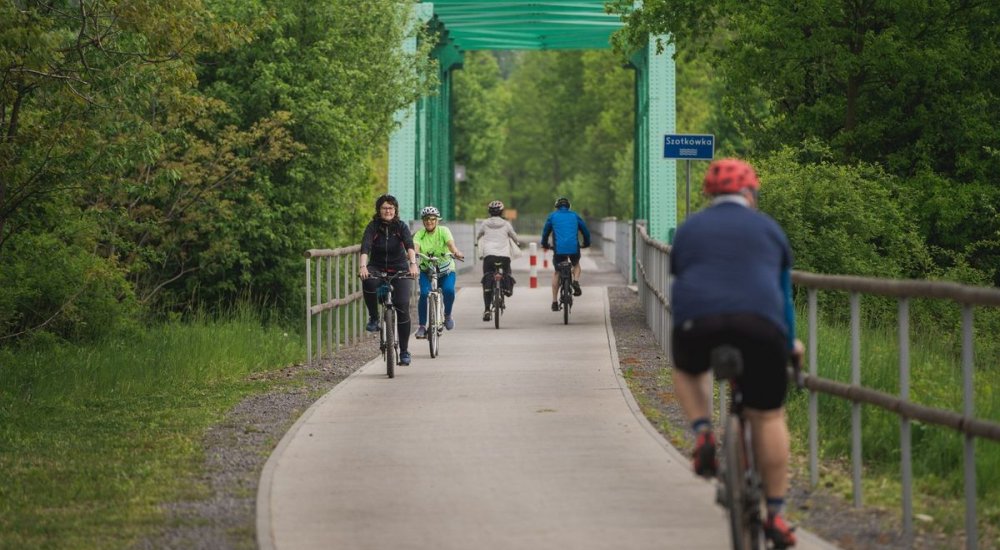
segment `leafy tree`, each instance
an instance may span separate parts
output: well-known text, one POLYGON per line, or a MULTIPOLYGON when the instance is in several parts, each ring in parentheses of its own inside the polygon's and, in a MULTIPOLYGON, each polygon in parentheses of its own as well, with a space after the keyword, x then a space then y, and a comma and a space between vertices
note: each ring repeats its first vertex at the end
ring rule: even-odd
POLYGON ((631 155, 629 145, 633 137, 632 110, 632 74, 623 68, 615 57, 607 51, 585 52, 533 52, 524 56, 523 65, 510 77, 512 100, 506 153, 507 163, 506 174, 523 211, 537 213, 550 212, 555 196, 565 195, 571 198, 575 209, 593 216, 622 215, 631 207, 631 155))
POLYGON ((239 128, 250 129, 282 112, 289 112, 288 125, 291 137, 304 148, 285 162, 272 163, 254 173, 250 191, 233 196, 234 215, 228 228, 238 260, 227 269, 196 282, 214 289, 213 294, 231 295, 233 284, 285 301, 297 301, 301 252, 308 248, 333 246, 356 242, 370 211, 375 190, 370 158, 384 145, 393 127, 392 114, 432 89, 427 39, 416 54, 406 56, 400 47, 408 32, 409 3, 334 1, 217 1, 218 9, 249 25, 258 24, 263 13, 269 16, 252 42, 219 55, 203 57, 200 77, 205 93, 232 106, 230 121, 239 128))
POLYGON ((398 47, 409 32, 407 4, 335 2, 321 4, 205 0, 110 2, 67 0, 0 2, 0 290, 0 339, 42 328, 69 337, 95 336, 127 318, 135 306, 180 308, 231 301, 248 290, 284 303, 300 300, 298 285, 301 250, 314 246, 329 246, 356 238, 364 214, 355 206, 371 198, 375 187, 370 165, 392 130, 392 113, 428 89, 426 48, 408 57, 398 47))
POLYGON ((841 274, 903 278, 916 277, 927 272, 931 264, 930 256, 919 232, 916 218, 899 179, 887 173, 879 166, 865 163, 848 166, 830 162, 831 153, 823 145, 808 143, 797 149, 785 148, 771 155, 752 159, 762 181, 760 203, 762 208, 780 223, 788 235, 796 254, 796 268, 808 271, 841 274))
POLYGON ((152 130, 148 120, 163 114, 157 107, 157 90, 170 90, 161 97, 169 97, 194 84, 192 58, 205 47, 217 47, 226 40, 226 25, 213 23, 199 0, 185 0, 166 4, 143 0, 128 3, 81 1, 46 1, 0 2, 0 267, 0 302, 11 308, 0 315, 0 334, 13 335, 43 327, 66 335, 101 332, 128 311, 132 290, 123 281, 125 268, 105 246, 104 220, 118 213, 94 197, 94 191, 141 185, 145 180, 127 180, 122 177, 129 170, 162 154, 162 137, 152 130), (53 258, 65 262, 65 270, 56 269, 53 258))
POLYGON ((670 33, 681 51, 705 51, 726 83, 727 115, 738 121, 740 130, 765 151, 816 137, 830 143, 838 159, 883 162, 891 172, 907 176, 921 169, 930 169, 969 182, 995 171, 997 159, 989 157, 986 147, 996 149, 1000 137, 987 129, 996 126, 998 113, 982 111, 996 102, 999 91, 1000 9, 995 3, 954 0, 932 3, 894 2, 765 2, 750 4, 729 0, 706 2, 652 0, 628 15, 629 29, 618 38, 619 43, 640 41, 645 32, 670 33))
POLYGON ((496 57, 488 52, 466 52, 462 70, 455 72, 454 89, 454 112, 455 162, 466 167, 467 180, 457 187, 457 215, 461 218, 470 220, 485 215, 485 204, 498 198, 511 207, 516 207, 502 174, 504 146, 506 142, 507 122, 506 117, 511 99, 509 90, 501 76, 500 68, 496 57))
POLYGON ((991 182, 1000 168, 1000 134, 994 130, 1000 123, 1000 39, 1000 6, 993 2, 954 0, 930 3, 894 1, 828 2, 744 2, 721 0, 707 2, 650 0, 634 11, 631 2, 618 2, 617 9, 626 15, 628 25, 615 39, 618 48, 627 49, 643 42, 647 33, 668 34, 680 53, 711 63, 721 91, 716 102, 721 121, 730 121, 736 132, 734 153, 762 156, 791 144, 815 141, 828 144, 831 162, 854 166, 857 162, 877 164, 902 179, 900 183, 910 197, 928 245, 941 268, 969 264, 991 271, 991 279, 1000 284, 1000 267, 993 260, 1000 224, 994 212, 1000 207, 1000 190, 991 182))

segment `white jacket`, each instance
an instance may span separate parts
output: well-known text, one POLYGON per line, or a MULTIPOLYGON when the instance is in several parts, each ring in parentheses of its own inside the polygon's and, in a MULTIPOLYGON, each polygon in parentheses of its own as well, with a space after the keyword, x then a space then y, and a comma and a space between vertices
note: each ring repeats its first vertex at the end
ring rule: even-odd
POLYGON ((518 236, 509 222, 501 217, 493 216, 484 221, 481 225, 476 238, 481 259, 488 256, 513 257, 512 247, 521 245, 518 236))

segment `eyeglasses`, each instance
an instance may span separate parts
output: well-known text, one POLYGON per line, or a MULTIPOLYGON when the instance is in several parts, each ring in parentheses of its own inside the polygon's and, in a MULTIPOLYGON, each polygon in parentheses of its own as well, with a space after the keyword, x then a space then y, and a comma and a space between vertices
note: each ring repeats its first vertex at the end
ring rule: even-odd
POLYGON ((423 217, 423 221, 428 222, 437 222, 439 218, 433 217, 425 217, 424 219, 423 217))
POLYGON ((383 211, 388 211, 395 210, 395 207, 390 205, 384 205, 379 209, 383 211))

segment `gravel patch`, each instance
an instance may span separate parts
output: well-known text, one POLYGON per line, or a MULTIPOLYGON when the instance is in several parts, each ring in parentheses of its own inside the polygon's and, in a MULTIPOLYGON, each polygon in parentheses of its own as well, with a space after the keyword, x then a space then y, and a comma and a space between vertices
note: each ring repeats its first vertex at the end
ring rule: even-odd
MULTIPOLYGON (((296 365, 268 375, 274 377, 297 378, 302 384, 247 398, 228 413, 224 421, 207 432, 204 441, 205 459, 201 474, 194 482, 209 489, 208 497, 164 504, 168 522, 161 532, 137 543, 137 549, 256 549, 255 504, 260 473, 272 449, 300 415, 318 398, 378 354, 375 338, 365 338, 361 343, 341 348, 333 358, 312 366, 296 365)), ((632 388, 633 394, 654 426, 682 453, 690 454, 693 444, 683 414, 673 395, 667 360, 645 323, 644 314, 633 291, 626 287, 617 286, 608 288, 613 325, 621 367, 632 388)), ((901 538, 898 513, 870 509, 856 510, 842 498, 823 487, 810 491, 807 486, 808 472, 799 464, 793 466, 789 516, 810 531, 847 549, 959 548, 964 546, 963 539, 935 534, 922 534, 909 544, 901 538)))

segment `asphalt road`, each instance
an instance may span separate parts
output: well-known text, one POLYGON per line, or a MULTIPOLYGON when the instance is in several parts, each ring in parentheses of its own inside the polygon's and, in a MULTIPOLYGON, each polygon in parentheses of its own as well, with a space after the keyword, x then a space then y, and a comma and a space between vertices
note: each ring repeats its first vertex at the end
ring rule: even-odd
MULTIPOLYGON (((369 363, 316 402, 283 438, 265 466, 258 492, 258 541, 262 549, 358 548, 362 549, 727 548, 728 542, 724 512, 714 504, 714 486, 691 475, 689 461, 669 446, 641 414, 619 373, 604 284, 625 283, 600 257, 584 257, 584 294, 576 300, 568 327, 550 308, 549 273, 540 277, 540 288, 528 289, 527 257, 517 260, 514 270, 519 282, 498 330, 481 320, 482 302, 477 273, 464 273, 455 306, 456 329, 443 335, 440 357, 431 360, 425 340, 411 340, 412 366, 398 367, 395 379, 388 379, 381 359, 369 363)), ((830 547, 803 532, 801 548, 830 547)))

